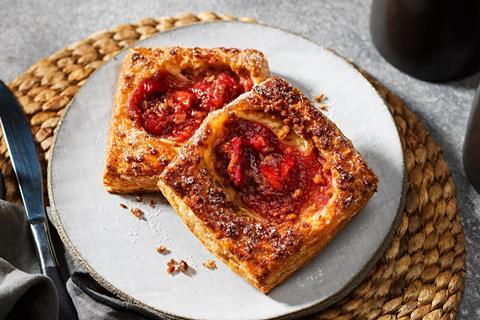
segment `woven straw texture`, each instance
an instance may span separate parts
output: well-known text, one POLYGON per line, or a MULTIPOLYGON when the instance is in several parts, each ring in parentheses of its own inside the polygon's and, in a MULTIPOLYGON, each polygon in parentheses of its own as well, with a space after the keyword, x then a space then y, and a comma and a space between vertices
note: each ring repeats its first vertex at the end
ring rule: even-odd
MULTIPOLYGON (((315 317, 319 319, 454 319, 462 295, 465 266, 465 242, 455 197, 454 184, 440 147, 435 143, 427 130, 401 99, 364 72, 367 77, 386 101, 393 115, 403 143, 409 183, 405 208, 398 229, 390 246, 369 276, 352 292, 344 299, 315 317)), ((122 24, 110 30, 99 32, 56 53, 36 63, 12 82, 9 86, 21 103, 28 118, 38 147, 43 168, 46 169, 54 130, 65 107, 91 74, 120 50, 139 40, 161 31, 188 24, 216 20, 238 20, 254 22, 252 18, 240 18, 212 13, 203 13, 196 15, 188 13, 172 17, 146 18, 132 24, 122 24)), ((6 200, 20 202, 18 189, 3 137, 0 143, 0 168, 5 181, 6 200)))

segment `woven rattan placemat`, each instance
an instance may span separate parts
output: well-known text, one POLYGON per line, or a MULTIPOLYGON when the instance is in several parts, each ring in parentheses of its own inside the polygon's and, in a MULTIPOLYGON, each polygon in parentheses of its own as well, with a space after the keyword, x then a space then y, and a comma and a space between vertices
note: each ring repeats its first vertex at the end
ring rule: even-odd
MULTIPOLYGON (((465 265, 465 242, 455 195, 454 184, 440 147, 435 143, 427 130, 401 99, 384 86, 364 73, 387 103, 397 125, 403 143, 409 183, 406 203, 401 222, 391 244, 373 271, 357 288, 344 299, 317 316, 321 319, 453 319, 462 294, 465 265)), ((107 31, 101 31, 58 52, 34 64, 25 72, 17 77, 9 86, 20 101, 28 118, 40 152, 43 170, 48 158, 54 130, 65 107, 93 71, 97 69, 119 51, 129 45, 158 32, 193 23, 215 20, 238 20, 254 22, 252 18, 240 18, 212 13, 203 13, 196 15, 187 13, 172 17, 146 18, 132 24, 123 24, 107 31)), ((20 202, 19 192, 3 138, 0 143, 0 168, 5 181, 6 200, 20 202)))

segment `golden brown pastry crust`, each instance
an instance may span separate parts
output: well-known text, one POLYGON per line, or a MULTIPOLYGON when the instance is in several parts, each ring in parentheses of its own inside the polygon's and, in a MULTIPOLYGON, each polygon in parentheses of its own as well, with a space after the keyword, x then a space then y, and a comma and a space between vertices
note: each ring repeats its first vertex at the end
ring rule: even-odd
POLYGON ((269 76, 268 64, 262 53, 252 49, 241 50, 237 49, 217 48, 210 49, 200 48, 186 48, 174 47, 172 48, 133 48, 126 56, 121 71, 118 82, 108 140, 106 162, 103 181, 106 188, 109 192, 128 193, 146 191, 158 191, 157 184, 159 175, 175 155, 180 144, 167 141, 151 135, 143 129, 136 126, 128 114, 127 103, 129 96, 139 83, 143 79, 152 77, 156 72, 165 70, 175 75, 185 69, 196 70, 222 68, 228 67, 235 73, 247 73, 256 85, 269 76))
POLYGON ((275 77, 267 80, 220 110, 211 113, 183 149, 161 174, 158 186, 190 229, 204 245, 230 267, 262 292, 267 292, 284 280, 319 252, 353 216, 361 210, 376 190, 378 181, 375 175, 355 149, 352 144, 329 119, 311 105, 308 99, 298 90, 282 79, 275 77), (209 155, 212 144, 224 121, 232 115, 244 117, 249 115, 254 118, 265 113, 286 123, 300 136, 318 149, 319 154, 325 161, 324 165, 331 170, 333 195, 323 209, 317 210, 304 209, 295 221, 266 219, 252 213, 244 214, 231 191, 221 187, 211 168, 209 155))

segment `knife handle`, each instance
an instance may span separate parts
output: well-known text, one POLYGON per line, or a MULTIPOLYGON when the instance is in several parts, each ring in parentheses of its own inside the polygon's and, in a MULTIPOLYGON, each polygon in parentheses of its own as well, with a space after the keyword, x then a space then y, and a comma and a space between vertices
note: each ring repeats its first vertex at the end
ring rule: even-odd
POLYGON ((66 286, 61 276, 55 261, 48 236, 47 229, 45 222, 40 221, 35 223, 31 223, 31 227, 40 261, 42 273, 50 278, 54 283, 58 295, 59 305, 59 320, 73 320, 77 319, 75 308, 67 291, 66 286))
POLYGON ((44 270, 44 274, 48 276, 54 283, 57 290, 59 302, 59 320, 72 320, 77 319, 77 315, 75 309, 75 308, 67 291, 64 283, 59 271, 58 267, 54 266, 50 266, 44 270))

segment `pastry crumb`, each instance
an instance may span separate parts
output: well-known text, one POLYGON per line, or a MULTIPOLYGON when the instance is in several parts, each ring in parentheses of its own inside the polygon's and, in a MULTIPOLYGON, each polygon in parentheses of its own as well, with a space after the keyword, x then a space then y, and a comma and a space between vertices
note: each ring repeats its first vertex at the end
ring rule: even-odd
POLYGON ((177 269, 177 261, 174 260, 176 259, 171 258, 167 263, 167 273, 171 274, 173 275, 177 269))
POLYGON ((156 250, 159 254, 168 253, 168 251, 166 247, 163 245, 161 245, 157 247, 156 250))
POLYGON ((189 267, 186 261, 182 260, 181 259, 178 265, 178 270, 182 272, 186 272, 187 271, 189 267))
POLYGON ((123 204, 125 203, 120 203, 120 207, 124 209, 128 209, 127 205, 123 204))
POLYGON ((210 270, 214 270, 218 268, 217 267, 216 264, 214 260, 207 260, 207 261, 203 263, 203 266, 208 269, 210 270))
POLYGON ((325 99, 325 95, 322 93, 318 95, 314 98, 316 102, 320 103, 325 99))
POLYGON ((150 199, 149 205, 151 208, 155 208, 156 206, 156 201, 152 199, 151 201, 150 199))
POLYGON ((133 208, 130 210, 132 214, 136 217, 140 219, 144 219, 144 213, 141 209, 137 208, 133 208))
POLYGON ((141 195, 137 195, 135 198, 137 202, 142 202, 143 201, 143 197, 141 195))
POLYGON ((176 269, 175 265, 169 265, 167 268, 167 273, 172 274, 174 273, 176 269))
POLYGON ((326 97, 325 96, 322 92, 321 94, 317 95, 314 99, 315 102, 319 104, 318 107, 321 111, 329 112, 328 111, 328 106, 324 103, 323 103, 326 97))
POLYGON ((167 263, 167 271, 169 274, 173 274, 177 272, 181 272, 185 273, 189 270, 189 266, 186 261, 182 260, 178 261, 178 263, 175 259, 171 258, 167 263))
POLYGON ((167 263, 167 273, 173 275, 177 270, 177 263, 172 257, 167 263))

